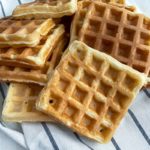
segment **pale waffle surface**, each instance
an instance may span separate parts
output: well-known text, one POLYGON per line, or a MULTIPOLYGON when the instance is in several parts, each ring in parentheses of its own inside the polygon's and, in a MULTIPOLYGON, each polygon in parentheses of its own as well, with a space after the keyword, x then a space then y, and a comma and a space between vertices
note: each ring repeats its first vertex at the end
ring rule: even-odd
POLYGON ((0 47, 7 47, 11 46, 18 47, 27 46, 31 46, 33 47, 37 45, 41 39, 42 36, 47 35, 47 34, 51 28, 52 29, 55 25, 54 21, 52 19, 42 20, 21 20, 17 21, 9 18, 5 19, 0 19, 0 47))
POLYGON ((3 109, 2 115, 2 119, 5 121, 18 122, 30 121, 30 122, 49 121, 50 121, 50 117, 49 117, 42 113, 36 110, 35 103, 42 88, 42 87, 35 85, 29 84, 25 84, 14 83, 10 84, 5 102, 3 109))
POLYGON ((67 38, 63 38, 58 44, 56 48, 53 51, 43 68, 39 69, 33 69, 20 67, 6 66, 0 65, 0 80, 2 81, 11 82, 28 83, 35 83, 41 85, 45 85, 47 81, 47 76, 51 70, 58 63, 61 57, 63 51, 66 45, 67 40, 65 39, 67 38))
POLYGON ((103 143, 108 142, 112 137, 114 132, 121 120, 124 116, 129 106, 142 86, 143 86, 147 79, 145 75, 135 70, 128 66, 122 64, 110 56, 104 53, 99 52, 89 47, 82 42, 74 41, 70 46, 52 75, 48 83, 42 91, 39 97, 36 105, 37 109, 46 113, 54 117, 61 122, 72 129, 88 137, 96 140, 103 143))
POLYGON ((75 16, 72 25, 71 41, 76 40, 76 39, 82 41, 91 47, 98 50, 106 53, 112 56, 121 62, 128 65, 137 70, 148 75, 150 78, 150 19, 141 14, 137 14, 130 11, 126 9, 118 8, 120 7, 114 5, 102 3, 97 1, 87 0, 79 3, 78 11, 75 16))
POLYGON ((55 18, 59 18, 67 15, 68 16, 74 14, 77 9, 77 0, 44 0, 46 1, 40 0, 36 0, 36 1, 29 3, 17 6, 15 10, 13 12, 13 17, 16 18, 21 19, 28 18, 26 19, 35 18, 48 18, 50 17, 55 18))
POLYGON ((0 65, 7 65, 32 68, 36 68, 43 67, 48 58, 57 45, 64 37, 65 30, 63 25, 59 25, 49 31, 48 35, 42 38, 37 46, 33 47, 13 48, 15 47, 1 48, 0 49, 0 65))

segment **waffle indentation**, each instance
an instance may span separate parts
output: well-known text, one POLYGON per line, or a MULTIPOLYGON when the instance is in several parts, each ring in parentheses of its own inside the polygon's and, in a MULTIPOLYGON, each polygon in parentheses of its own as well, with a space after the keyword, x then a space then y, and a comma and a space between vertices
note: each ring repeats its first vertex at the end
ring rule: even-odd
POLYGON ((69 62, 66 68, 66 71, 69 73, 73 76, 74 76, 78 69, 78 65, 74 64, 70 62, 69 62))
POLYGON ((130 76, 131 75, 126 75, 126 77, 124 79, 122 83, 124 87, 131 91, 133 91, 137 84, 137 80, 130 76))
POLYGON ((130 29, 128 28, 124 28, 123 35, 123 37, 124 39, 132 42, 134 40, 135 34, 135 30, 130 29))
POLYGON ((80 80, 84 83, 89 86, 91 86, 93 81, 94 81, 95 77, 95 76, 85 71, 84 72, 80 80))
POLYGON ((106 119, 110 121, 110 122, 115 124, 120 115, 120 113, 114 110, 110 107, 109 108, 107 111, 106 115, 106 119))
POLYGON ((36 110, 35 104, 35 100, 31 100, 26 102, 25 101, 25 105, 28 105, 26 107, 28 108, 26 108, 28 112, 35 112, 36 110))
POLYGON ((146 66, 144 66, 139 64, 136 64, 132 65, 132 67, 133 68, 138 71, 141 72, 146 72, 146 66))
POLYGON ((99 50, 108 54, 111 54, 113 50, 114 42, 110 40, 102 39, 101 44, 99 50))
POLYGON ((124 57, 125 58, 129 58, 131 53, 131 46, 130 45, 120 44, 119 45, 118 52, 118 56, 124 57))
POLYGON ((76 86, 74 91, 73 94, 73 98, 78 101, 78 102, 83 103, 83 102, 85 99, 88 93, 84 90, 77 86, 76 86))
POLYGON ((88 10, 90 6, 90 2, 84 2, 86 3, 82 3, 82 10, 87 11, 88 10))
POLYGON ((104 110, 105 104, 102 100, 100 100, 94 96, 89 106, 90 110, 91 109, 98 114, 104 110))
POLYGON ((78 49, 76 53, 79 59, 82 61, 84 60, 86 55, 86 51, 81 51, 83 50, 78 49))
POLYGON ((105 61, 101 60, 97 57, 93 55, 91 64, 93 69, 97 71, 99 71, 101 67, 104 62, 105 61))
POLYGON ((75 116, 78 111, 78 109, 73 106, 69 104, 68 104, 66 109, 65 110, 63 114, 68 118, 71 118, 69 119, 74 120, 75 118, 75 116))
POLYGON ((89 130, 91 130, 93 127, 96 121, 96 120, 87 115, 84 115, 84 116, 81 122, 81 125, 89 130))
POLYGON ((58 109, 61 102, 62 102, 61 97, 54 93, 51 93, 51 95, 49 99, 49 106, 52 107, 57 110, 58 109))
POLYGON ((108 35, 109 35, 113 37, 116 37, 118 32, 118 27, 119 26, 108 23, 106 26, 106 27, 105 31, 106 29, 105 34, 108 35))
POLYGON ((101 93, 103 96, 108 97, 109 94, 112 88, 111 86, 102 81, 100 81, 97 91, 101 93))
POLYGON ((128 96, 124 94, 119 91, 117 91, 114 97, 114 102, 122 108, 125 108, 126 106, 129 102, 129 97, 128 96))
POLYGON ((9 112, 20 112, 22 109, 22 102, 20 101, 12 101, 14 102, 10 102, 11 108, 10 107, 9 112), (11 104, 12 104, 12 105, 11 106, 11 104))
POLYGON ((137 26, 138 21, 139 17, 138 15, 132 15, 134 14, 130 15, 132 14, 127 14, 127 24, 135 26, 137 26))
POLYGON ((136 51, 135 59, 143 62, 147 62, 148 60, 149 51, 147 50, 145 50, 138 48, 136 51))
POLYGON ((58 88, 65 93, 69 85, 70 84, 68 80, 64 79, 61 79, 61 77, 58 83, 58 88))
POLYGON ((149 34, 142 32, 140 36, 140 43, 143 45, 150 45, 150 32, 149 34))
POLYGON ((150 30, 150 20, 149 19, 145 17, 143 21, 143 27, 146 29, 150 30))
POLYGON ((119 22, 121 19, 122 15, 122 11, 115 9, 111 9, 110 12, 109 18, 110 17, 109 19, 112 20, 119 22))
POLYGON ((115 80, 116 82, 119 76, 120 71, 115 68, 111 66, 109 66, 109 67, 105 73, 105 76, 111 80, 115 82, 115 80))
POLYGON ((95 7, 94 11, 94 15, 99 17, 103 17, 105 12, 105 6, 100 5, 96 4, 95 7))
MULTIPOLYGON (((30 85, 29 86, 30 89, 29 96, 34 97, 38 96, 40 91, 41 91, 42 87, 40 86, 38 86, 34 85, 36 86, 30 85)), ((23 89, 23 91, 24 91, 24 90, 23 89)))
POLYGON ((101 23, 99 20, 95 20, 91 18, 89 21, 88 30, 91 31, 95 32, 96 34, 99 30, 101 25, 101 23))
POLYGON ((95 45, 96 39, 96 37, 91 34, 89 35, 90 34, 85 34, 83 38, 83 41, 86 41, 86 44, 92 47, 96 46, 95 45))

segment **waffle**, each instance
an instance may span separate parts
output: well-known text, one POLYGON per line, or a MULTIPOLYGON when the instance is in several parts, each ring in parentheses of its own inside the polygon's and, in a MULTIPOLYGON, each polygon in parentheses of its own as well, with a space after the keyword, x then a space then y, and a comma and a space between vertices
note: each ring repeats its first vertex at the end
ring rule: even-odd
POLYGON ((19 19, 27 19, 36 18, 40 19, 53 17, 51 18, 59 18, 65 16, 69 16, 73 14, 74 14, 77 9, 77 0, 44 0, 46 1, 40 0, 36 0, 36 1, 29 3, 17 6, 16 8, 13 12, 13 17, 19 19))
POLYGON ((25 68, 9 66, 0 66, 0 80, 2 81, 11 82, 28 83, 32 83, 41 85, 45 85, 45 84, 47 81, 47 77, 52 68, 54 68, 58 63, 62 54, 62 49, 63 51, 66 44, 66 38, 63 38, 58 44, 56 48, 53 51, 43 68, 39 69, 35 69, 25 68))
POLYGON ((2 115, 2 119, 5 121, 18 122, 30 121, 31 122, 51 121, 50 117, 36 110, 35 105, 35 103, 42 88, 41 86, 34 85, 30 84, 26 84, 12 83, 9 88, 3 109, 2 115))
POLYGON ((39 44, 38 45, 34 47, 16 48, 11 47, 7 48, 1 48, 0 51, 0 65, 8 65, 21 67, 36 68, 43 67, 49 56, 58 43, 61 41, 64 36, 65 31, 63 25, 58 25, 60 26, 56 26, 54 29, 50 30, 49 34, 41 39, 39 44))
POLYGON ((100 0, 103 2, 108 2, 106 3, 112 2, 116 3, 125 4, 125 0, 100 0))
MULTIPOLYGON (((114 3, 125 4, 125 0, 98 0, 103 2, 106 3, 110 3, 110 2, 114 3)), ((77 0, 80 1, 84 1, 82 0, 77 0)))
POLYGON ((52 75, 46 86, 42 91, 39 96, 38 100, 36 104, 36 108, 41 111, 54 117, 59 121, 77 132, 83 135, 96 140, 102 143, 108 142, 111 138, 114 132, 121 120, 125 114, 129 106, 135 97, 138 92, 147 80, 146 75, 139 72, 126 65, 122 64, 118 61, 110 56, 104 53, 95 50, 89 47, 83 43, 78 41, 74 41, 70 46, 59 64, 52 75))
POLYGON ((120 7, 113 5, 103 3, 96 1, 85 0, 87 1, 80 2, 78 10, 74 18, 71 29, 72 33, 71 34, 71 41, 76 40, 82 41, 91 47, 98 50, 108 54, 112 56, 121 62, 132 67, 133 68, 143 73, 144 73, 150 77, 150 19, 141 14, 137 14, 130 11, 126 9, 118 8, 120 7))
POLYGON ((52 19, 42 20, 21 20, 17 21, 10 18, 2 19, 0 19, 0 47, 10 47, 8 46, 19 47, 28 46, 32 47, 36 46, 39 42, 42 36, 47 35, 47 34, 55 25, 54 21, 52 19))
POLYGON ((111 2, 108 4, 116 6, 120 8, 122 8, 128 10, 132 12, 135 12, 136 11, 136 7, 135 6, 131 6, 120 4, 122 3, 118 4, 120 3, 111 2))

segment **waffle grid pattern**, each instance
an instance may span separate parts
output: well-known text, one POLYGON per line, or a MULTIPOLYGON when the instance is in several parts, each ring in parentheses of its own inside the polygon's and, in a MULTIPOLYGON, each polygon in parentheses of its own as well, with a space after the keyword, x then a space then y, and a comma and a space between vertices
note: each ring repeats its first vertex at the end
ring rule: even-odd
MULTIPOLYGON (((114 131, 127 110, 129 105, 134 97, 134 93, 136 93, 138 88, 140 88, 139 80, 129 73, 123 70, 123 65, 121 70, 114 66, 109 62, 102 57, 97 57, 96 53, 92 53, 82 48, 83 45, 80 45, 75 51, 71 49, 61 62, 54 73, 47 86, 42 92, 37 105, 38 109, 55 116, 56 118, 80 133, 89 137, 95 139, 100 142, 106 142, 110 140, 112 136, 114 131), (44 93, 47 93, 46 97, 44 93), (73 51, 72 54, 70 51, 73 51)), ((75 46, 79 43, 74 43, 75 46)))
POLYGON ((1 48, 0 51, 0 63, 1 65, 5 64, 6 65, 8 64, 14 66, 18 65, 20 67, 24 66, 30 68, 34 68, 43 67, 47 59, 52 52, 55 48, 58 42, 59 43, 64 37, 64 26, 62 25, 58 25, 60 26, 57 26, 49 32, 47 36, 43 37, 38 45, 34 47, 16 48, 11 47, 7 48, 1 48))
POLYGON ((98 2, 93 2, 88 0, 86 1, 80 2, 79 9, 75 16, 72 27, 73 31, 71 36, 72 40, 77 39, 98 50, 106 53, 112 56, 121 62, 130 66, 133 68, 150 76, 150 19, 145 17, 141 14, 136 14, 129 11, 125 9, 120 9, 119 7, 98 2))
POLYGON ((114 3, 125 4, 125 0, 100 0, 103 2, 108 3, 113 2, 114 3))
POLYGON ((58 63, 61 57, 63 51, 66 45, 67 41, 66 37, 65 39, 64 37, 59 43, 55 49, 53 51, 46 63, 44 67, 40 69, 36 69, 24 68, 9 66, 0 66, 0 77, 1 81, 21 82, 26 83, 35 83, 41 85, 45 85, 45 84, 47 81, 47 76, 58 63))
POLYGON ((47 34, 51 28, 53 28, 55 25, 52 19, 42 20, 21 20, 17 21, 9 18, 5 19, 1 19, 0 22, 0 47, 9 47, 10 45, 17 46, 19 47, 24 45, 29 46, 34 46, 38 44, 41 38, 41 36, 43 36, 47 34))
POLYGON ((64 4, 67 4, 71 1, 69 0, 43 0, 45 1, 41 0, 36 0, 37 4, 34 5, 36 5, 46 3, 46 4, 50 4, 52 6, 56 6, 64 4))
POLYGON ((28 18, 47 18, 51 17, 54 18, 58 18, 68 15, 66 16, 74 14, 77 8, 77 0, 46 0, 44 1, 40 0, 36 0, 36 1, 26 4, 21 5, 17 7, 16 8, 13 12, 13 17, 17 19, 28 18))
POLYGON ((47 63, 47 64, 44 68, 40 69, 36 70, 38 69, 23 68, 10 66, 0 66, 0 79, 1 81, 12 82, 17 82, 30 83, 34 83, 38 84, 43 85, 45 84, 47 80, 47 76, 46 76, 48 69, 49 63, 47 63))
POLYGON ((23 121, 50 121, 50 118, 42 113, 36 110, 35 105, 35 103, 38 97, 40 90, 41 92, 42 87, 35 85, 29 84, 31 85, 12 83, 9 88, 7 96, 5 102, 5 106, 3 110, 2 116, 3 120, 8 121, 22 122, 23 121))

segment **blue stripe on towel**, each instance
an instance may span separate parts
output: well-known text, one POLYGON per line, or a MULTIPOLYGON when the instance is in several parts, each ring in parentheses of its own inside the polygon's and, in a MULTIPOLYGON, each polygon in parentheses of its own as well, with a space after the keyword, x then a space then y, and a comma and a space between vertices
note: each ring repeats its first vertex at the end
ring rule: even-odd
POLYGON ((84 142, 76 132, 74 132, 75 137, 84 145, 90 149, 90 150, 94 150, 94 149, 84 142))
POLYGON ((150 98, 150 94, 148 90, 146 89, 143 90, 146 95, 146 96, 150 98))
POLYGON ((137 119, 133 112, 129 109, 128 112, 132 118, 138 128, 147 142, 150 146, 150 140, 148 136, 143 128, 137 119))
POLYGON ((55 141, 55 140, 52 135, 49 129, 46 124, 47 123, 42 122, 44 123, 41 123, 50 141, 54 149, 55 150, 59 150, 59 148, 55 141))
POLYGON ((0 0, 0 5, 4 18, 6 16, 2 2, 0 0))
POLYGON ((114 138, 112 138, 111 141, 113 144, 116 150, 121 150, 121 149, 114 138))

